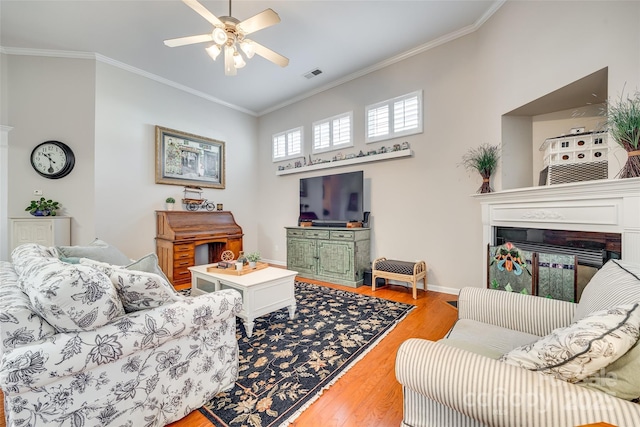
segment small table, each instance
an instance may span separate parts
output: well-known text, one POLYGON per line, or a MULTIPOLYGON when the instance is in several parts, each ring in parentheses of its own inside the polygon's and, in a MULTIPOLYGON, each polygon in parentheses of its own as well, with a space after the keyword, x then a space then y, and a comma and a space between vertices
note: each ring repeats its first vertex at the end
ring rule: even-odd
POLYGON ((230 288, 238 291, 242 294, 243 302, 243 309, 237 316, 242 319, 248 337, 251 337, 254 325, 254 319, 285 307, 288 308, 290 319, 294 318, 296 306, 294 290, 294 283, 297 272, 280 268, 269 267, 247 274, 237 275, 206 271, 212 264, 190 267, 192 284, 191 290, 192 295, 196 295, 230 288))

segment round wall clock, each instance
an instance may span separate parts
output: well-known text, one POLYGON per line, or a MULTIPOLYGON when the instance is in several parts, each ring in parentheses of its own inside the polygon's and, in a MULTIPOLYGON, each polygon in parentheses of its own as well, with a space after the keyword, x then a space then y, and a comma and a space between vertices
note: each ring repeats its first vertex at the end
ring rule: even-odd
POLYGON ((31 165, 37 173, 46 178, 53 179, 58 179, 67 176, 73 169, 75 162, 74 154, 70 147, 63 143, 58 141, 46 141, 36 146, 31 153, 31 165))

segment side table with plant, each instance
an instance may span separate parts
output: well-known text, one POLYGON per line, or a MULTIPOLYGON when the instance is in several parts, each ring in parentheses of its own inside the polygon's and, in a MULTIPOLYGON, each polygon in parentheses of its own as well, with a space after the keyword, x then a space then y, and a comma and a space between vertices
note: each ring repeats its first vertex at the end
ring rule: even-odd
POLYGON ((55 216, 57 215, 56 211, 61 208, 62 205, 58 202, 42 197, 38 200, 32 200, 29 205, 24 210, 35 216, 55 216))
POLYGON ((640 92, 637 91, 633 96, 628 96, 624 98, 621 96, 617 103, 607 103, 607 122, 610 134, 613 138, 627 153, 627 159, 625 164, 619 173, 619 178, 625 178, 640 177, 640 92))
POLYGON ((462 165, 468 170, 480 173, 483 180, 481 187, 478 189, 478 193, 488 193, 493 191, 490 185, 490 178, 497 168, 500 155, 500 148, 498 145, 482 144, 481 146, 469 150, 463 157, 462 165))

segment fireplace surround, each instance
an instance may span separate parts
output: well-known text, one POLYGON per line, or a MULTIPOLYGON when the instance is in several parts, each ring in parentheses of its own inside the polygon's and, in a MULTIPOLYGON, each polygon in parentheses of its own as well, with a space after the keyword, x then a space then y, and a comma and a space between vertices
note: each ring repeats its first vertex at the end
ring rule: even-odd
POLYGON ((627 179, 611 179, 515 189, 474 195, 481 205, 483 244, 484 250, 478 252, 483 254, 483 277, 487 278, 486 251, 487 245, 495 245, 495 227, 513 227, 523 229, 558 230, 621 234, 621 259, 640 264, 640 177, 627 179))

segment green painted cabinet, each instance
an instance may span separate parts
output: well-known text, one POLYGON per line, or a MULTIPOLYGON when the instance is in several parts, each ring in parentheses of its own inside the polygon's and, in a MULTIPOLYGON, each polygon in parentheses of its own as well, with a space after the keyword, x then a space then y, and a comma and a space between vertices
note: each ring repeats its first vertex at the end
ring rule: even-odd
POLYGON ((298 272, 299 276, 353 287, 357 287, 363 284, 364 271, 370 267, 370 228, 325 228, 303 227, 287 227, 287 268, 298 272))

